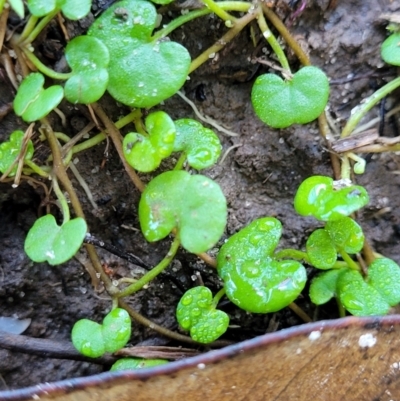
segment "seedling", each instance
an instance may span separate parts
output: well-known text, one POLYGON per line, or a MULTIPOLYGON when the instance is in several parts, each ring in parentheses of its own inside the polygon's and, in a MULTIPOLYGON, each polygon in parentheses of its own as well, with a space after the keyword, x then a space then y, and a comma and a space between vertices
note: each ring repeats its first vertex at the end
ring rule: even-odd
POLYGON ((182 297, 177 307, 176 315, 179 325, 184 329, 190 331, 191 338, 200 343, 208 343, 212 342, 221 336, 227 329, 229 322, 229 317, 225 312, 215 309, 216 305, 215 301, 213 302, 211 291, 205 287, 196 287, 187 291, 182 297))
POLYGON ((106 315, 101 325, 88 319, 82 319, 76 322, 72 330, 72 342, 76 349, 84 355, 92 358, 96 358, 101 356, 108 352, 114 352, 124 347, 130 339, 131 333, 131 321, 129 315, 124 309, 116 308, 106 315))
POLYGON ((28 0, 27 3, 30 12, 33 16, 38 17, 42 17, 46 16, 50 14, 55 14, 60 11, 69 19, 74 20, 78 20, 84 17, 89 13, 91 5, 91 0, 83 0, 78 2, 71 0, 61 1, 63 0, 28 0))
POLYGON ((109 371, 131 370, 149 368, 166 364, 169 361, 162 359, 151 359, 131 358, 123 358, 114 363, 109 371))

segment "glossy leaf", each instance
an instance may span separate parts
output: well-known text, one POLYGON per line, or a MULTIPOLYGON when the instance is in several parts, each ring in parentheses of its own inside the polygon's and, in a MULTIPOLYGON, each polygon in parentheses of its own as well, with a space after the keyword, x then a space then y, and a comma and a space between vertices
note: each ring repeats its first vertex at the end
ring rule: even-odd
POLYGON ((327 231, 323 229, 318 229, 313 232, 309 237, 306 244, 307 255, 309 256, 311 264, 315 267, 319 269, 330 269, 335 263, 337 259, 337 251, 327 231))
POLYGON ((93 37, 85 36, 78 36, 70 41, 66 48, 66 59, 73 72, 73 76, 67 80, 64 90, 66 99, 72 103, 80 103, 87 104, 95 102, 105 93, 108 82, 108 74, 107 67, 109 63, 109 53, 107 47, 99 40, 93 37))
POLYGON ((337 296, 337 283, 339 275, 347 269, 332 269, 327 271, 320 274, 312 280, 309 292, 310 298, 313 303, 317 305, 321 305, 326 303, 333 297, 337 296))
POLYGON ((337 220, 327 222, 325 228, 333 242, 339 248, 350 254, 354 254, 360 252, 363 247, 364 243, 364 236, 362 228, 352 219, 348 217, 344 217, 337 220))
POLYGON ((86 16, 90 12, 91 4, 91 0, 28 0, 27 3, 29 10, 31 14, 37 17, 42 17, 53 12, 57 10, 61 10, 66 17, 71 20, 76 20, 81 19, 86 16))
MULTIPOLYGON (((8 170, 18 156, 21 150, 24 135, 24 131, 17 130, 12 133, 9 140, 0 144, 0 172, 3 173, 8 170)), ((34 150, 33 144, 31 140, 28 141, 27 149, 25 155, 25 160, 29 160, 33 158, 34 150)), ((14 176, 17 170, 17 166, 16 164, 8 175, 9 176, 14 176)))
POLYGON ((16 14, 22 19, 23 19, 25 15, 24 4, 22 0, 8 0, 8 2, 16 14))
POLYGON ((172 41, 153 41, 151 35, 155 27, 157 18, 155 6, 149 2, 140 0, 125 0, 114 4, 105 11, 94 23, 89 30, 88 34, 98 38, 108 47, 110 53, 109 78, 108 90, 115 99, 124 104, 133 107, 147 108, 155 105, 175 94, 185 82, 188 74, 190 62, 190 56, 187 50, 181 45, 172 41))
POLYGON ((368 194, 363 186, 352 185, 337 189, 335 187, 335 183, 332 178, 324 176, 311 176, 302 182, 296 194, 294 201, 295 210, 301 215, 306 216, 313 216, 318 219, 324 221, 337 220, 352 213, 366 205, 369 201, 368 194))
POLYGON ((214 341, 222 335, 226 330, 229 324, 229 318, 227 314, 220 310, 216 310, 213 305, 212 294, 208 287, 200 286, 188 290, 182 297, 177 307, 176 315, 179 325, 184 329, 189 331, 192 338, 196 341, 202 343, 209 343, 214 341))
POLYGON ((400 66, 400 32, 396 32, 391 35, 382 43, 381 52, 382 59, 387 63, 393 65, 400 66))
POLYGON ((124 358, 115 362, 111 367, 110 371, 129 370, 148 368, 165 364, 169 362, 168 360, 160 359, 153 359, 131 358, 124 358))
POLYGON ((165 112, 157 111, 149 115, 145 120, 145 124, 148 136, 137 133, 128 133, 123 140, 123 150, 125 158, 132 167, 142 172, 148 172, 152 171, 158 167, 163 159, 169 156, 173 150, 176 131, 174 122, 165 112))
POLYGON ((294 124, 305 124, 314 120, 322 113, 327 103, 329 95, 329 84, 328 79, 323 71, 316 67, 312 66, 306 66, 293 75, 293 79, 284 81, 277 74, 264 74, 258 77, 255 82, 252 91, 251 98, 254 109, 258 117, 266 124, 274 128, 284 128, 294 124))
POLYGON ((279 241, 281 234, 281 223, 274 218, 269 217, 256 220, 230 238, 221 248, 217 258, 217 265, 218 273, 225 283, 226 295, 233 303, 245 310, 256 313, 266 313, 278 311, 294 301, 303 289, 307 278, 304 266, 296 261, 288 260, 276 261, 272 256, 273 252, 279 241))
POLYGON ((184 248, 193 253, 202 253, 214 246, 222 235, 226 224, 227 212, 226 200, 218 184, 207 177, 200 175, 191 175, 184 171, 170 171, 161 174, 152 180, 146 187, 142 195, 139 205, 139 216, 142 232, 148 241, 157 241, 165 237, 175 228, 184 248))
POLYGON ((65 262, 74 256, 82 244, 87 230, 87 226, 85 220, 79 217, 72 219, 60 226, 58 226, 53 215, 48 214, 36 220, 34 224, 29 231, 25 241, 24 249, 29 258, 35 262, 42 262, 46 261, 51 265, 57 265, 65 262))
POLYGON ((24 121, 29 122, 38 120, 44 117, 60 103, 63 98, 64 93, 62 87, 58 85, 54 85, 46 89, 43 89, 44 79, 43 75, 39 73, 30 73, 22 82, 19 88, 14 101, 14 109, 16 114, 22 117, 24 121))
POLYGON ((210 167, 216 163, 221 153, 221 144, 217 135, 210 129, 203 127, 203 125, 197 121, 192 119, 181 119, 174 122, 177 132, 174 147, 174 151, 182 151, 186 152, 188 164, 192 167, 198 170, 210 167))
POLYGON ((124 347, 130 339, 131 333, 131 321, 128 313, 124 309, 116 308, 105 316, 102 325, 87 319, 82 319, 76 322, 72 330, 71 336, 74 347, 85 356, 94 358, 102 356, 106 352, 114 352, 124 347))

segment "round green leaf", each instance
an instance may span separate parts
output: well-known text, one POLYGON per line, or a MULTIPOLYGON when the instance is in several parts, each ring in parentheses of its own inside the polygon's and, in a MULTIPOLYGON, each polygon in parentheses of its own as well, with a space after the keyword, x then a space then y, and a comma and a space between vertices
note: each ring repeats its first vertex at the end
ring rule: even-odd
MULTIPOLYGON (((3 173, 8 170, 19 154, 21 150, 24 135, 24 131, 17 130, 12 133, 9 140, 0 144, 0 172, 3 173)), ((33 144, 31 140, 28 141, 27 149, 25 155, 25 160, 29 160, 33 158, 34 150, 33 144)), ((14 176, 17 169, 17 165, 11 170, 8 176, 14 176)))
POLYGON ((58 4, 59 0, 28 0, 27 3, 28 8, 31 14, 37 17, 43 17, 48 14, 55 10, 58 4))
POLYGON ((330 269, 335 263, 337 259, 337 251, 327 231, 323 229, 318 229, 313 232, 309 237, 307 241, 306 246, 307 255, 309 256, 311 264, 315 267, 319 269, 330 269))
POLYGON ((400 66, 400 32, 396 32, 391 35, 382 43, 381 52, 382 59, 387 63, 393 65, 400 66))
POLYGON ((346 269, 332 269, 318 275, 311 283, 309 291, 310 298, 313 303, 317 305, 321 305, 324 304, 337 294, 337 283, 339 275, 346 269))
POLYGON ((338 276, 337 289, 341 303, 350 313, 356 316, 384 315, 389 311, 390 305, 372 285, 368 285, 358 271, 348 269, 338 276))
POLYGON ((312 176, 303 181, 297 191, 294 201, 295 210, 301 215, 306 216, 313 216, 318 219, 324 221, 336 220, 349 215, 367 204, 369 200, 366 190, 361 186, 352 185, 337 189, 335 187, 335 183, 332 178, 324 176, 312 176))
POLYGON ((115 99, 124 104, 133 107, 147 108, 155 105, 175 94, 185 82, 188 74, 190 63, 190 55, 184 47, 174 41, 152 41, 151 35, 156 23, 156 9, 150 2, 139 0, 125 0, 114 4, 103 13, 94 23, 89 30, 88 34, 97 37, 108 47, 110 53, 109 78, 108 90, 115 99))
POLYGON ((386 258, 378 258, 373 261, 368 268, 368 276, 367 283, 371 286, 375 288, 391 307, 399 303, 400 303, 400 268, 393 260, 386 258))
POLYGON ((222 335, 226 330, 229 324, 229 317, 225 312, 215 309, 212 298, 212 292, 206 287, 201 286, 190 289, 186 292, 181 299, 178 305, 176 314, 178 322, 183 329, 190 330, 190 334, 193 340, 202 343, 209 343, 214 341, 222 335))
POLYGON ((361 227, 352 219, 348 217, 344 217, 337 220, 327 222, 325 228, 331 239, 335 244, 339 248, 350 254, 354 254, 361 251, 363 247, 364 241, 364 235, 361 227))
POLYGON ((148 136, 137 133, 130 133, 125 136, 123 143, 123 150, 125 158, 132 167, 142 172, 148 172, 152 171, 158 167, 163 159, 169 156, 173 150, 176 131, 174 122, 165 112, 159 111, 150 114, 145 120, 145 124, 148 136))
POLYGON ((82 244, 87 230, 87 226, 85 220, 79 217, 72 219, 60 226, 58 226, 53 215, 49 214, 38 219, 30 229, 26 238, 24 247, 25 251, 29 258, 35 262, 42 262, 46 261, 51 265, 57 265, 65 262, 74 256, 82 244))
POLYGON ((44 79, 43 75, 39 73, 31 73, 23 80, 19 88, 14 101, 14 109, 16 114, 22 117, 24 121, 29 122, 38 120, 44 117, 60 103, 63 98, 64 93, 62 87, 58 85, 54 85, 46 89, 43 89, 44 79))
POLYGON ((296 123, 299 124, 305 124, 314 120, 322 113, 327 103, 329 95, 329 84, 328 79, 323 71, 316 67, 310 66, 306 66, 293 75, 293 79, 284 81, 278 76, 274 74, 265 74, 258 77, 255 82, 252 91, 251 98, 253 106, 258 117, 266 124, 274 128, 284 128, 296 123))
POLYGON ((67 0, 65 1, 60 1, 61 5, 61 10, 65 17, 71 20, 78 20, 83 18, 89 14, 92 4, 92 0, 67 0))
POLYGON ((108 83, 108 74, 107 67, 109 63, 109 53, 107 47, 99 40, 93 37, 85 36, 78 36, 69 42, 66 48, 66 59, 73 72, 73 76, 67 80, 64 90, 66 99, 72 103, 80 103, 87 104, 95 102, 104 94, 108 83))
POLYGON ((115 362, 111 367, 110 371, 129 370, 148 368, 165 364, 169 362, 168 360, 160 359, 153 359, 131 358, 124 358, 115 362))
POLYGON ((217 257, 217 265, 218 273, 225 283, 226 295, 233 303, 245 310, 256 313, 267 313, 277 311, 285 307, 296 299, 304 287, 307 279, 304 266, 296 261, 289 260, 277 261, 271 256, 281 236, 281 222, 271 217, 256 220, 236 234, 230 237, 226 243, 222 246, 217 257))
POLYGON ((174 145, 174 151, 182 151, 186 152, 188 164, 192 167, 198 170, 210 167, 216 163, 220 155, 222 147, 218 136, 210 129, 203 127, 203 125, 195 120, 189 119, 181 119, 176 121, 175 120, 176 132, 176 137, 174 145))
POLYGON ((131 321, 128 313, 124 309, 116 308, 105 316, 102 325, 87 319, 83 319, 76 322, 72 330, 72 342, 76 349, 84 355, 94 358, 102 356, 106 352, 114 352, 124 347, 129 340, 131 333, 131 321))
POLYGON ((214 246, 223 233, 226 224, 227 212, 226 200, 218 184, 207 177, 200 175, 191 175, 184 171, 171 171, 160 174, 148 184, 143 193, 139 205, 139 216, 142 232, 148 241, 156 241, 166 237, 175 227, 183 247, 191 253, 202 253, 214 246))

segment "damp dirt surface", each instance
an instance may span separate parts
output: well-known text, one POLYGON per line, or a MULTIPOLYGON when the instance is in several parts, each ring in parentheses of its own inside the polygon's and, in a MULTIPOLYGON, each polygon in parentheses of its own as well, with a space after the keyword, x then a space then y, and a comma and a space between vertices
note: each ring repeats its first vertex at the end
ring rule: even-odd
MULTIPOLYGON (((203 173, 219 183, 228 201, 228 222, 224 236, 211 252, 214 256, 225 239, 255 219, 271 215, 282 221, 284 230, 280 247, 304 248, 308 234, 319 225, 314 220, 298 217, 293 210, 293 197, 298 186, 306 177, 317 174, 332 175, 329 152, 319 134, 317 123, 277 130, 268 128, 255 115, 250 102, 251 87, 257 75, 270 71, 269 67, 251 62, 251 58, 264 56, 276 64, 266 43, 254 47, 248 27, 212 59, 192 74, 183 88, 187 96, 200 110, 237 135, 231 137, 217 131, 225 152, 231 149, 222 162, 203 173)), ((82 263, 86 257, 83 251, 69 262, 56 267, 31 262, 23 251, 24 237, 38 216, 44 196, 43 191, 25 183, 15 189, 3 182, 0 186, 0 316, 32 319, 24 335, 37 338, 68 341, 73 324, 80 318, 89 318, 100 322, 111 306, 106 293, 94 288, 82 263)), ((275 8, 308 53, 313 63, 323 69, 332 82, 328 114, 340 131, 352 110, 359 102, 396 75, 396 69, 385 66, 380 57, 380 45, 387 34, 381 14, 400 13, 400 2, 387 0, 351 1, 308 1, 304 12, 293 20, 294 11, 302 6, 300 1, 278 1, 275 8)), ((171 238, 152 244, 146 242, 140 232, 137 211, 140 194, 130 182, 114 148, 105 142, 74 157, 76 166, 90 188, 97 206, 95 210, 74 176, 70 176, 84 209, 91 235, 137 256, 152 267, 166 255, 171 238)), ((357 217, 375 250, 400 263, 400 158, 397 154, 367 155, 368 162, 365 174, 355 180, 367 188, 371 202, 357 217)), ((176 305, 184 291, 199 283, 199 278, 215 292, 221 284, 213 269, 192 255, 181 250, 168 270, 169 275, 162 275, 128 301, 136 310, 156 323, 175 331, 179 330, 174 315, 176 305)), ((0 390, 21 388, 39 383, 95 374, 108 368, 91 363, 35 356, 4 349, 0 345, 0 390)), ((288 308, 269 316, 245 313, 226 301, 220 307, 230 315, 232 326, 223 338, 236 342, 272 331, 301 324, 301 320, 288 308)), ((193 58, 221 37, 227 29, 217 17, 206 16, 175 31, 170 37, 186 46, 193 58)), ((52 23, 35 45, 39 55, 51 68, 63 68, 63 37, 56 23, 52 23)), ((91 120, 86 108, 64 103, 60 107, 67 117, 66 128, 55 113, 50 117, 55 130, 63 131, 72 137, 91 120)), ((111 278, 140 277, 145 270, 99 248, 99 255, 111 278)), ((131 345, 177 345, 153 331, 133 322, 131 345)), ((191 108, 178 96, 174 96, 158 107, 175 119, 186 117, 196 118, 191 108)), ((306 289, 296 303, 315 319, 329 319, 338 317, 336 309, 329 304, 316 310, 310 303, 306 289)), ((5 141, 14 129, 27 129, 22 121, 9 112, 0 122, 0 142, 5 141)), ((128 112, 106 95, 100 103, 114 120, 128 112)), ((0 82, 0 107, 13 101, 13 92, 2 71, 0 82)), ((378 117, 382 111, 396 107, 398 92, 369 113, 365 121, 378 117)), ((84 33, 93 19, 92 15, 77 23, 66 23, 71 37, 84 33)), ((399 121, 392 117, 383 128, 385 137, 399 136, 399 121)), ((178 6, 171 6, 162 23, 180 12, 178 6)), ((96 2, 92 11, 97 13, 106 3, 96 2)), ((290 60, 294 70, 299 66, 293 55, 290 60)), ((147 183, 153 175, 140 176, 147 183)), ((51 211, 60 218, 55 207, 51 211)))

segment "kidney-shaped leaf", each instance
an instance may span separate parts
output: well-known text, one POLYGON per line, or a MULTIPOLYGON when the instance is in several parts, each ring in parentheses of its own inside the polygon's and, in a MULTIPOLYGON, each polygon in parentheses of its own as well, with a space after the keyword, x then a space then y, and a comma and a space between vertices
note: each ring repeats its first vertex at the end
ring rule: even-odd
POLYGON ((95 102, 104 94, 108 83, 108 76, 107 67, 109 63, 109 53, 107 47, 99 40, 93 37, 85 36, 78 36, 69 42, 66 48, 66 59, 73 72, 72 77, 67 80, 64 90, 66 99, 72 103, 80 103, 87 104, 95 102))
POLYGON ((315 267, 319 269, 330 269, 335 263, 337 259, 337 251, 328 233, 325 229, 318 229, 313 232, 309 237, 307 241, 306 246, 307 254, 310 259, 310 263, 315 267))
POLYGON ((175 121, 176 130, 177 130, 174 146, 174 151, 182 151, 186 152, 188 164, 192 167, 198 170, 210 167, 215 164, 219 157, 221 152, 221 144, 219 138, 212 130, 205 128, 202 124, 195 120, 189 119, 182 119, 175 121))
POLYGON ((295 73, 292 79, 284 81, 278 76, 274 74, 265 74, 258 77, 254 84, 251 95, 252 103, 256 113, 261 120, 268 125, 274 128, 284 128, 296 123, 299 124, 305 124, 317 118, 323 111, 327 103, 329 95, 329 84, 328 79, 323 71, 316 67, 312 66, 306 66, 295 73))
POLYGON ((38 219, 30 229, 26 238, 24 248, 27 255, 35 262, 42 262, 46 261, 51 265, 57 265, 65 262, 74 256, 82 244, 87 230, 86 222, 83 218, 77 217, 65 223, 61 226, 58 226, 53 215, 48 214, 38 219))
POLYGON ((277 261, 271 256, 280 239, 281 233, 281 224, 276 218, 269 217, 256 220, 233 236, 222 246, 217 258, 217 267, 219 276, 223 279, 227 297, 235 304, 245 310, 256 313, 265 313, 274 312, 285 307, 296 299, 304 287, 307 278, 304 266, 297 261, 287 260, 277 261))
POLYGON ((318 219, 324 221, 333 220, 337 220, 349 215, 367 204, 369 200, 368 195, 364 187, 355 185, 346 186, 342 188, 335 188, 335 183, 331 177, 323 176, 311 176, 301 183, 295 196, 294 203, 295 210, 301 215, 306 216, 313 216, 318 219))
POLYGON ((382 59, 387 63, 393 65, 400 66, 400 45, 399 47, 400 39, 400 32, 396 32, 391 35, 382 43, 381 52, 382 59))
POLYGON ((313 303, 317 305, 321 305, 326 303, 333 297, 337 295, 337 283, 339 275, 347 269, 332 269, 318 275, 317 277, 313 279, 311 283, 309 292, 310 298, 313 303))
POLYGON ((207 177, 200 175, 191 175, 184 171, 171 171, 160 174, 148 184, 143 193, 139 205, 139 217, 142 231, 147 241, 156 241, 166 237, 175 227, 184 248, 193 253, 201 253, 211 248, 220 238, 226 225, 227 211, 226 200, 218 184, 207 177))
POLYGON ((14 110, 17 115, 22 117, 24 121, 29 122, 38 120, 44 117, 60 103, 64 94, 63 89, 60 85, 55 85, 43 90, 44 78, 41 73, 30 73, 22 82, 14 100, 14 110))
POLYGON ((57 10, 61 10, 66 17, 71 20, 76 20, 80 19, 84 17, 90 12, 91 4, 91 0, 28 0, 27 4, 31 14, 37 17, 42 17, 53 12, 57 10))
MULTIPOLYGON (((4 173, 12 165, 19 154, 21 150, 24 135, 24 131, 17 130, 12 133, 9 140, 0 144, 0 172, 4 173)), ((34 151, 33 143, 29 139, 25 155, 25 159, 28 160, 32 159, 34 151)), ((17 169, 16 165, 9 174, 9 176, 15 175, 17 169)))
POLYGON ((120 102, 132 107, 152 107, 176 93, 186 80, 190 63, 190 56, 187 50, 181 45, 172 41, 153 41, 151 35, 156 23, 156 11, 154 5, 149 2, 140 0, 125 0, 114 4, 103 13, 94 23, 89 30, 88 34, 97 37, 108 47, 110 53, 109 78, 108 90, 113 97, 120 102))
POLYGON ((169 156, 173 150, 176 130, 174 122, 165 112, 157 111, 149 115, 145 120, 145 124, 148 136, 137 133, 128 133, 123 140, 123 152, 126 159, 132 167, 142 172, 148 172, 152 171, 158 167, 163 159, 169 156))

